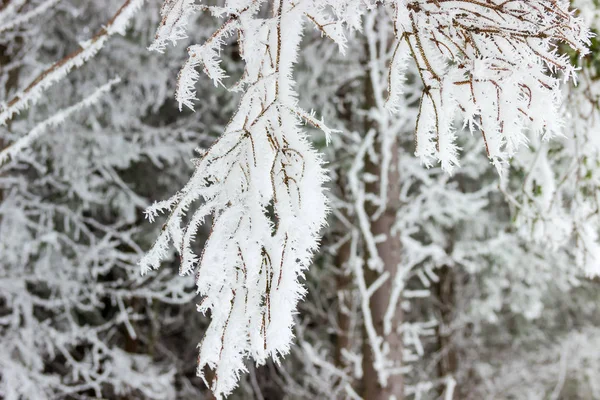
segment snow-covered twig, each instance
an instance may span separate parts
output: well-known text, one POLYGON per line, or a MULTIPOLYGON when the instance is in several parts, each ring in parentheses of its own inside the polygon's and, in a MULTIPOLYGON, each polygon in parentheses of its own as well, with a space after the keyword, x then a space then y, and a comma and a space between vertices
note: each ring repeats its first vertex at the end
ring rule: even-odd
POLYGON ((0 33, 7 30, 13 29, 21 25, 26 23, 37 16, 42 14, 48 10, 56 4, 62 0, 47 0, 30 11, 29 11, 11 19, 2 18, 2 13, 0 10, 0 21, 7 21, 0 25, 0 33))
POLYGON ((26 109, 37 102, 45 91, 50 87, 61 80, 72 70, 81 66, 98 53, 110 36, 117 33, 124 34, 128 23, 135 13, 143 4, 145 0, 126 0, 124 3, 114 15, 100 31, 88 41, 82 43, 80 48, 54 64, 45 70, 24 89, 20 91, 10 100, 5 104, 0 104, 0 126, 4 125, 17 113, 26 109))
POLYGON ((65 109, 58 112, 51 117, 41 122, 25 135, 20 138, 16 141, 0 151, 0 167, 9 160, 13 159, 16 155, 31 144, 35 140, 49 129, 59 125, 72 115, 83 109, 91 106, 96 103, 116 84, 120 82, 120 78, 116 77, 104 85, 98 88, 89 96, 77 103, 65 109))

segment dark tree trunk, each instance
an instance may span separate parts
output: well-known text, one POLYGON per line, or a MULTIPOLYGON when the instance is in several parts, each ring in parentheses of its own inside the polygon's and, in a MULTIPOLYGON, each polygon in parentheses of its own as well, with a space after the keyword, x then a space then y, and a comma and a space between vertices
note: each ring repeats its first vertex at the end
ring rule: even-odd
POLYGON ((350 296, 352 284, 352 275, 347 273, 348 263, 351 254, 350 241, 346 241, 339 249, 336 255, 336 264, 339 269, 336 281, 336 286, 339 297, 339 301, 337 313, 337 328, 335 360, 336 366, 342 368, 346 365, 343 355, 344 350, 350 350, 351 344, 350 330, 351 328, 351 318, 348 312, 352 307, 350 296))
MULTIPOLYGON (((399 149, 396 139, 391 142, 392 161, 388 172, 387 205, 385 211, 379 215, 377 219, 371 221, 371 232, 374 237, 385 237, 385 239, 377 244, 378 254, 383 263, 383 271, 373 271, 365 265, 365 280, 367 287, 373 284, 382 273, 389 272, 389 277, 385 282, 370 298, 370 310, 376 332, 389 346, 388 358, 394 361, 397 367, 402 366, 402 352, 403 346, 401 333, 397 329, 403 318, 399 300, 389 333, 384 332, 384 319, 391 295, 392 286, 401 258, 401 242, 399 236, 392 234, 392 229, 396 219, 396 214, 399 207, 400 187, 400 178, 398 168, 399 149)), ((370 400, 387 400, 393 395, 395 399, 400 400, 404 398, 404 380, 402 375, 398 374, 389 377, 385 386, 380 384, 377 372, 374 367, 374 361, 371 347, 365 333, 363 344, 363 398, 370 400)), ((372 160, 367 154, 365 161, 365 172, 377 177, 374 182, 366 184, 366 192, 379 195, 383 172, 380 163, 372 160)), ((365 68, 365 111, 375 107, 373 88, 369 73, 369 68, 365 68)), ((377 132, 374 145, 380 158, 380 144, 382 132, 386 127, 380 127, 367 116, 364 123, 364 133, 368 132, 373 129, 377 132)), ((369 205, 366 210, 371 218, 374 214, 377 207, 369 205)))
MULTIPOLYGON (((458 362, 458 356, 455 348, 452 342, 452 333, 450 328, 455 316, 455 277, 454 270, 450 267, 444 266, 438 271, 439 282, 435 283, 434 288, 439 304, 439 324, 437 330, 438 351, 440 352, 440 358, 438 366, 438 374, 440 378, 448 376, 453 376, 457 370, 458 362)), ((441 389, 440 395, 445 395, 445 389, 441 389)), ((457 398, 455 390, 453 398, 457 398)))
MULTIPOLYGON (((386 240, 376 244, 379 256, 383 262, 383 272, 372 270, 365 266, 365 280, 368 288, 383 273, 387 272, 391 275, 386 281, 370 298, 370 309, 374 327, 378 335, 389 345, 390 351, 387 358, 394 360, 398 367, 402 364, 402 352, 403 346, 401 334, 396 328, 402 323, 403 315, 399 302, 393 319, 391 332, 385 334, 384 329, 384 318, 391 297, 392 283, 397 273, 397 268, 401 260, 401 245, 400 238, 392 233, 398 207, 399 191, 399 176, 397 168, 398 156, 397 146, 393 145, 393 151, 392 167, 389 172, 388 206, 385 212, 377 219, 371 222, 371 231, 373 236, 385 235, 386 240)), ((404 396, 404 384, 402 375, 399 374, 389 377, 386 387, 381 386, 375 369, 372 351, 366 337, 363 345, 364 399, 373 400, 388 400, 392 394, 397 400, 401 400, 404 396)), ((381 178, 381 171, 379 166, 368 162, 366 171, 381 178)), ((368 191, 377 193, 379 189, 379 179, 368 191)))

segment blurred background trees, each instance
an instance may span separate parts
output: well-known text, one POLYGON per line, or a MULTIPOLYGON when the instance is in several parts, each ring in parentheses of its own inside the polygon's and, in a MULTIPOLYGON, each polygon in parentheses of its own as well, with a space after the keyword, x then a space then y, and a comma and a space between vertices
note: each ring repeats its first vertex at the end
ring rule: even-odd
MULTIPOLYGON (((305 278, 308 293, 295 318, 295 344, 286 359, 257 368, 249 361, 248 372, 230 398, 281 399, 347 398, 382 399, 401 392, 414 399, 544 398, 600 399, 600 316, 597 278, 588 279, 599 263, 588 255, 597 252, 600 202, 600 140, 598 134, 598 42, 594 38, 590 55, 582 59, 562 48, 581 68, 578 87, 564 84, 565 137, 546 141, 535 138, 513 158, 507 179, 500 181, 478 137, 460 135, 461 167, 451 176, 436 167, 426 169, 415 156, 414 129, 423 88, 415 66, 408 65, 404 92, 393 115, 376 99, 385 95, 395 32, 373 13, 364 18, 362 34, 351 34, 345 56, 316 29, 305 33, 296 72, 300 104, 321 114, 329 126, 340 131, 327 146, 323 133, 308 127, 315 146, 326 155, 331 212, 319 252, 305 278), (374 361, 385 363, 390 385, 381 388, 374 361), (385 267, 377 272, 368 267, 374 246, 385 267)), ((135 14, 124 35, 113 35, 98 55, 51 88, 38 102, 0 128, 0 149, 4 149, 52 115, 85 98, 118 75, 121 81, 95 103, 74 113, 61 125, 48 128, 30 146, 0 165, 0 396, 7 399, 84 398, 194 399, 213 398, 196 374, 197 346, 209 321, 198 312, 194 278, 177 276, 179 261, 174 252, 162 270, 141 277, 137 263, 162 228, 144 221, 143 210, 154 201, 169 197, 190 178, 195 147, 207 148, 221 133, 234 111, 239 97, 202 76, 197 85, 196 112, 180 111, 173 95, 177 71, 186 59, 185 47, 210 36, 219 22, 200 11, 191 18, 188 38, 162 55, 146 51, 160 21, 160 2, 150 0, 135 14)), ((53 63, 65 57, 100 30, 122 5, 121 1, 47 0, 3 0, 0 6, 0 100, 4 105, 53 63)), ((232 84, 242 73, 236 44, 224 48, 222 56, 232 84)), ((573 1, 594 32, 600 10, 594 0, 573 1)), ((204 227, 197 239, 199 249, 210 232, 204 227)))

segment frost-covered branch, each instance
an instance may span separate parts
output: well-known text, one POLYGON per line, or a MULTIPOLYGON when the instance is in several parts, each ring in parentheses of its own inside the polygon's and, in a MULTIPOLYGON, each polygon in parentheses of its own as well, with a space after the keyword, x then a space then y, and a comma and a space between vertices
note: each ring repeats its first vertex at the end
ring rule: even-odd
POLYGON ((398 42, 393 61, 390 78, 388 106, 393 110, 401 88, 402 76, 408 53, 416 63, 425 88, 420 101, 416 132, 416 153, 427 166, 438 160, 446 171, 451 172, 458 162, 454 116, 459 113, 465 126, 482 134, 487 155, 501 174, 507 162, 520 146, 527 144, 527 131, 547 138, 560 132, 562 121, 559 117, 560 91, 559 71, 566 81, 574 75, 574 69, 568 57, 559 53, 557 47, 559 43, 564 43, 584 56, 588 52, 589 33, 582 19, 574 17, 567 0, 477 1, 439 1, 404 0, 391 2, 394 8, 393 22, 398 42))
POLYGON ((26 134, 0 151, 0 167, 9 160, 14 158, 18 153, 28 146, 41 135, 51 128, 59 125, 72 115, 83 109, 91 106, 98 102, 114 85, 120 82, 120 78, 116 77, 104 85, 98 88, 89 96, 77 103, 63 110, 61 110, 49 118, 41 122, 26 134))
MULTIPOLYGON (((273 17, 265 19, 257 18, 260 2, 240 2, 239 7, 226 10, 227 20, 202 46, 192 46, 189 50, 190 59, 181 71, 178 80, 178 102, 190 106, 195 97, 193 87, 198 78, 195 67, 202 64, 207 75, 218 83, 226 76, 219 66, 221 47, 228 36, 237 34, 241 57, 245 62, 245 72, 236 88, 243 91, 238 109, 222 135, 196 162, 196 172, 184 189, 171 199, 149 208, 148 215, 151 219, 164 209, 171 213, 157 242, 140 263, 143 271, 158 267, 166 254, 169 241, 173 242, 181 257, 181 274, 188 274, 195 270, 198 292, 204 297, 197 310, 211 313, 211 324, 200 345, 198 376, 205 377, 204 367, 214 369, 216 375, 210 387, 217 396, 226 395, 235 387, 241 371, 245 371, 244 358, 250 356, 262 365, 268 357, 276 359, 289 352, 295 307, 305 290, 298 281, 307 267, 318 244, 317 234, 323 224, 327 207, 322 185, 325 179, 320 159, 301 130, 299 115, 309 115, 297 110, 292 73, 303 28, 303 14, 307 6, 283 0, 273 2, 273 17), (194 240, 199 226, 212 216, 211 232, 200 255, 196 255, 194 240), (184 223, 183 216, 193 209, 189 222, 184 223)), ((172 39, 172 32, 159 30, 155 44, 172 39)), ((162 17, 172 21, 170 14, 162 17)), ((181 13, 177 8, 169 12, 181 13)))
POLYGON ((130 20, 138 9, 142 6, 145 0, 126 0, 120 8, 98 33, 89 40, 80 44, 80 48, 54 64, 38 75, 28 86, 23 89, 18 91, 16 95, 4 104, 0 104, 0 126, 4 125, 16 114, 28 108, 33 104, 40 100, 44 92, 54 84, 62 79, 72 70, 81 66, 97 54, 104 45, 108 38, 116 33, 125 34, 125 30, 130 20))
POLYGON ((7 19, 8 15, 5 16, 5 12, 7 15, 10 7, 12 7, 10 3, 4 10, 0 10, 0 21, 7 21, 0 25, 0 33, 7 30, 13 29, 19 26, 28 22, 32 19, 42 14, 51 8, 55 5, 62 0, 46 0, 31 10, 17 16, 12 16, 12 19, 7 19))

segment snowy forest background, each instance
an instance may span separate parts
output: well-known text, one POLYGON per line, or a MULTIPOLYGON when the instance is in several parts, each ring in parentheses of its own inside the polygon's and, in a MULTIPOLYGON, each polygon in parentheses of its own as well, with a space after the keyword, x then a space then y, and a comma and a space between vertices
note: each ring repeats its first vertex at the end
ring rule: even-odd
MULTIPOLYGON (((481 104, 524 102, 528 108, 507 116, 534 127, 516 126, 486 126, 486 116, 501 112, 481 106, 478 118, 456 118, 464 102, 438 114, 432 93, 427 74, 443 63, 449 77, 455 64, 437 56, 430 66, 419 53, 397 58, 399 34, 388 16, 406 7, 424 32, 431 28, 424 9, 463 7, 487 23, 476 2, 462 1, 230 1, 156 0, 0 0, 0 397, 8 399, 211 399, 229 394, 229 399, 600 399, 600 107, 599 42, 585 31, 600 32, 600 6, 596 0, 572 0, 573 15, 565 14, 557 36, 535 36, 535 40, 567 39, 552 53, 540 54, 523 68, 558 77, 546 85, 538 75, 526 98, 512 90, 520 81, 500 83, 488 76, 487 86, 457 85, 455 97, 479 95, 481 104), (243 183, 265 171, 256 193, 278 182, 270 163, 279 132, 271 123, 293 132, 280 150, 283 194, 260 204, 266 239, 261 251, 224 241, 253 226, 227 214, 247 189, 223 189, 224 203, 195 218, 194 209, 174 220, 185 225, 178 242, 169 215, 149 206, 184 192, 196 166, 215 170, 197 196, 214 205, 221 198, 204 193, 222 185, 218 174, 230 174, 227 157, 246 159, 234 178, 243 183), (209 40, 230 20, 248 29, 256 19, 279 21, 290 18, 276 27, 280 41, 261 31, 225 31, 202 66, 193 53, 212 50, 189 46, 209 40), (222 276, 247 279, 254 257, 258 265, 256 283, 267 290, 253 295, 247 282, 230 292, 216 289, 222 276), (274 93, 298 102, 257 111, 245 96, 270 97, 274 93), (238 107, 251 116, 239 119, 246 149, 224 135, 238 107), (247 53, 264 33, 266 43, 281 48, 269 67, 270 50, 247 53), (220 147, 231 148, 204 165, 203 151, 220 147), (197 254, 207 258, 208 278, 200 278, 197 254), (296 204, 301 214, 277 208, 277 200, 296 204), (225 214, 231 221, 223 234, 215 222, 225 214), (279 56, 292 75, 279 78, 279 56), (568 79, 569 63, 578 67, 576 83, 568 79), (328 203, 327 223, 321 227, 320 215, 326 212, 321 183, 328 203), (303 34, 286 37, 304 20, 303 34), (266 130, 269 139, 258 139, 254 127, 266 130), (299 182, 314 171, 315 181, 299 182), (235 292, 244 289, 245 306, 235 292), (197 352, 205 333, 209 341, 197 352)), ((513 1, 481 0, 482 7, 524 3, 539 5, 544 14, 569 2, 552 0, 513 1)), ((488 46, 485 34, 475 30, 481 51, 473 60, 483 60, 499 43, 488 46)), ((555 32, 554 20, 538 20, 540 31, 555 32)), ((471 74, 488 74, 485 64, 471 74)))

